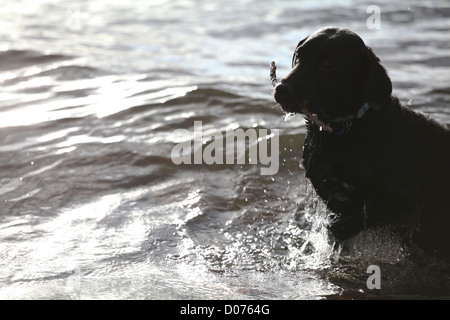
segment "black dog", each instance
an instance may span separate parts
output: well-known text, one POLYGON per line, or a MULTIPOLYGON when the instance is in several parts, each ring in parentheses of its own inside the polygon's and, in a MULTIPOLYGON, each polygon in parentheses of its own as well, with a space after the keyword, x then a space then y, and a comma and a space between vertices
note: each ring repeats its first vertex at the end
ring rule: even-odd
POLYGON ((450 130, 425 116, 400 105, 397 97, 391 96, 392 84, 378 57, 367 47, 359 36, 347 29, 323 28, 298 43, 293 58, 293 69, 275 88, 274 97, 285 112, 306 114, 307 134, 303 149, 302 163, 306 171, 306 176, 312 183, 316 192, 335 215, 330 224, 331 232, 337 240, 343 241, 365 229, 390 224, 406 240, 412 240, 424 250, 446 258, 450 258, 450 130))

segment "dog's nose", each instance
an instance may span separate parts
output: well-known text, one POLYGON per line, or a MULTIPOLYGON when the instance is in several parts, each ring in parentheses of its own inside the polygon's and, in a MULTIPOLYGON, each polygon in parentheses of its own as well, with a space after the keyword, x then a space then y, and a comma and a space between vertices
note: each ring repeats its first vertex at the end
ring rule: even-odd
POLYGON ((276 102, 282 105, 287 104, 288 104, 292 101, 294 92, 291 86, 285 83, 280 83, 275 87, 274 94, 274 98, 276 102))

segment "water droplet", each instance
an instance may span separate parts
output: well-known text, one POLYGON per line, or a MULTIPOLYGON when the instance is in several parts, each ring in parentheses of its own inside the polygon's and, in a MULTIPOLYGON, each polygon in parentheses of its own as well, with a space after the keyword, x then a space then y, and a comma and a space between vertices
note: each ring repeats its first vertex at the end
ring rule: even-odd
POLYGON ((411 98, 410 98, 407 103, 409 106, 413 104, 412 103, 413 99, 411 98))
POLYGON ((29 163, 32 165, 34 165, 34 162, 32 161, 29 163))

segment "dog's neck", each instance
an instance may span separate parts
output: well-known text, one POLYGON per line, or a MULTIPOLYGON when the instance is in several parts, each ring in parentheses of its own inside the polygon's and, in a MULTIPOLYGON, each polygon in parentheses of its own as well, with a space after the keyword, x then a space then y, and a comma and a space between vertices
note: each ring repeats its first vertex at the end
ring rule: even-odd
POLYGON ((357 111, 352 113, 345 116, 341 116, 330 120, 330 124, 332 127, 341 126, 341 128, 332 134, 341 135, 349 131, 354 121, 362 118, 366 114, 369 109, 379 111, 383 106, 371 101, 366 101, 357 111))

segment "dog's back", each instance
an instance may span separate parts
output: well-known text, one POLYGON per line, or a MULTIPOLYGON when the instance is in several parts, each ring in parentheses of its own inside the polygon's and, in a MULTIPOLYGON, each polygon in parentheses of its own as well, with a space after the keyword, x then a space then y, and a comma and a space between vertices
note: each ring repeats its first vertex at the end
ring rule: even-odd
MULTIPOLYGON (((408 108, 402 107, 398 131, 399 135, 398 142, 404 144, 403 148, 407 153, 405 167, 410 167, 414 174, 409 181, 420 185, 420 197, 422 204, 418 226, 413 231, 412 236, 416 243, 425 250, 439 255, 450 260, 450 139, 450 131, 448 127, 438 123, 427 115, 414 112, 408 108)), ((397 165, 402 166, 402 162, 397 165)))

